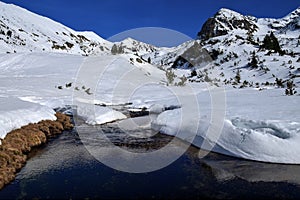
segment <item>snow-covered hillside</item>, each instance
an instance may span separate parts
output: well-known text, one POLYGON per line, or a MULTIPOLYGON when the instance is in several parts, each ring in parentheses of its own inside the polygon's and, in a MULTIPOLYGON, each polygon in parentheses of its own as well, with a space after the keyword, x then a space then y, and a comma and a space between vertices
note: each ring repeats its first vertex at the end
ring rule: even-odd
POLYGON ((0 2, 0 52, 14 53, 15 52, 35 52, 39 51, 52 52, 61 52, 84 55, 89 54, 93 54, 105 52, 110 52, 112 44, 92 32, 77 32, 67 27, 48 18, 40 16, 17 6, 0 2))
POLYGON ((99 122, 104 123, 115 120, 116 116, 125 117, 118 112, 112 112, 112 109, 99 107, 98 112, 91 118, 92 111, 87 110, 89 104, 123 104, 127 96, 130 85, 136 86, 148 82, 152 82, 159 83, 164 81, 165 77, 164 72, 147 63, 139 63, 134 60, 130 61, 128 55, 103 55, 91 58, 78 55, 63 54, 57 53, 17 53, 13 54, 0 54, 0 99, 2 103, 0 107, 0 123, 2 128, 0 130, 0 138, 4 137, 6 133, 27 123, 43 119, 43 115, 47 120, 52 113, 54 118, 54 112, 49 112, 50 109, 81 103, 82 107, 78 112, 80 116, 84 118, 92 124, 99 122), (84 62, 89 62, 88 67, 95 69, 80 77, 80 69, 86 69, 84 62), (123 82, 119 83, 121 78, 125 78, 128 76, 123 82), (41 114, 40 118, 36 117, 37 113, 41 114), (96 82, 91 82, 94 76, 96 82), (19 118, 12 114, 23 116, 19 118), (118 82, 120 88, 115 87, 118 82), (40 110, 46 112, 44 115, 40 110), (35 119, 29 120, 32 116, 35 119), (27 104, 24 102, 31 102, 27 104))
POLYGON ((271 86, 280 87, 286 86, 286 81, 291 81, 299 86, 300 64, 299 56, 300 54, 300 26, 297 25, 300 23, 300 7, 292 13, 281 19, 259 19, 252 17, 246 17, 226 9, 220 10, 215 17, 214 29, 222 29, 226 31, 219 33, 215 32, 216 34, 209 37, 204 34, 203 30, 208 29, 205 24, 199 34, 201 44, 210 52, 214 61, 214 67, 208 70, 208 74, 205 75, 222 83, 236 85, 236 87, 253 87, 262 88, 271 86), (275 43, 273 40, 278 40, 279 46, 277 49, 275 43), (240 24, 250 24, 252 25, 243 26, 240 24), (204 40, 202 37, 207 37, 210 39, 204 40), (272 37, 272 42, 267 41, 272 37), (227 24, 221 23, 227 20, 227 24))
MULTIPOLYGON (((37 52, 56 52, 83 55, 94 55, 115 53, 113 48, 112 50, 114 44, 102 38, 93 32, 89 31, 75 31, 63 25, 48 18, 40 16, 17 6, 0 2, 0 52, 4 53, 37 52)), ((154 46, 147 44, 128 38, 121 42, 116 42, 115 45, 117 48, 117 53, 135 53, 142 54, 156 50, 154 46)))
POLYGON ((152 45, 141 42, 131 38, 127 38, 120 42, 116 42, 115 45, 115 47, 120 48, 121 53, 129 53, 139 55, 143 55, 148 53, 151 52, 157 51, 159 48, 152 45))
POLYGON ((194 41, 190 41, 177 47, 165 49, 161 49, 155 52, 145 55, 145 57, 150 57, 153 63, 165 69, 169 68, 190 69, 191 71, 180 72, 180 74, 184 73, 189 76, 191 81, 202 82, 213 82, 219 85, 231 85, 237 88, 249 87, 260 88, 260 89, 272 87, 287 87, 287 82, 292 83, 294 92, 294 87, 299 87, 300 81, 300 25, 300 7, 290 14, 281 19, 260 19, 250 16, 244 16, 234 11, 226 9, 222 9, 216 13, 214 17, 208 19, 198 34, 198 39, 194 41), (193 49, 196 43, 204 48, 211 57, 211 64, 204 66, 194 61, 193 57, 186 56, 185 52, 191 51, 195 52, 193 49), (273 40, 277 40, 279 44, 279 48, 275 48, 276 44, 273 40), (191 73, 194 69, 195 73, 191 73))
MULTIPOLYGON (((260 19, 243 15, 227 9, 222 9, 204 25, 197 40, 189 41, 174 48, 159 48, 129 38, 121 42, 111 43, 91 32, 77 32, 47 18, 39 16, 16 6, 0 3, 0 138, 4 137, 9 131, 31 122, 36 122, 43 119, 55 119, 53 108, 66 107, 75 109, 76 113, 88 124, 95 125, 120 120, 120 125, 127 116, 117 110, 114 106, 129 110, 146 110, 155 115, 148 127, 170 135, 174 135, 205 149, 209 149, 207 145, 215 145, 212 150, 224 154, 259 161, 300 164, 299 134, 300 134, 299 96, 296 92, 299 86, 300 67, 299 53, 299 9, 281 19, 260 19), (218 139, 208 133, 221 129, 218 139), (214 120, 213 116, 217 117, 218 123, 214 120), (189 81, 184 82, 186 76, 189 81)), ((67 112, 75 112, 71 109, 67 112)))

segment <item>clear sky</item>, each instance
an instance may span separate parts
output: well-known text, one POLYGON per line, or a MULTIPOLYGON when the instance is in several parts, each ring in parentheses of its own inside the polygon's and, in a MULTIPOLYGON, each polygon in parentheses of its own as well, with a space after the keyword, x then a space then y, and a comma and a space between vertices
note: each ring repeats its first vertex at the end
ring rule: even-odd
POLYGON ((196 37, 197 33, 201 28, 206 19, 212 16, 221 8, 225 7, 247 15, 252 15, 258 17, 266 17, 279 18, 286 15, 300 6, 300 0, 83 0, 1 0, 1 1, 18 5, 41 15, 46 16, 67 26, 75 30, 92 30, 105 39, 124 31, 135 28, 148 27, 160 27, 175 30, 187 35, 192 38, 196 37))

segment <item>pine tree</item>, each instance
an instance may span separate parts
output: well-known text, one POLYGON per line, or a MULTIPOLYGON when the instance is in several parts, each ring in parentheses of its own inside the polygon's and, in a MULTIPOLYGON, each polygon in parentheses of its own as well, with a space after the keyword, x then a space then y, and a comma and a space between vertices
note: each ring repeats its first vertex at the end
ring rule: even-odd
POLYGON ((275 36, 273 32, 272 31, 270 35, 267 34, 264 39, 263 42, 262 46, 260 47, 268 50, 274 50, 274 51, 279 53, 283 53, 283 52, 280 47, 278 40, 275 36))
POLYGON ((264 38, 262 47, 266 49, 269 49, 271 46, 271 40, 269 35, 267 34, 264 38))
POLYGON ((273 49, 277 52, 281 52, 281 50, 278 40, 273 33, 274 32, 271 32, 270 37, 273 49))
POLYGON ((118 46, 115 44, 114 44, 111 49, 111 52, 113 55, 120 54, 124 53, 124 49, 123 49, 122 45, 118 46))
POLYGON ((256 57, 255 51, 253 51, 251 61, 249 64, 252 68, 257 68, 258 66, 258 61, 256 57))
POLYGON ((116 55, 118 52, 118 48, 116 44, 114 44, 111 49, 111 53, 114 55, 116 55))
POLYGON ((240 74, 240 70, 237 70, 237 72, 235 78, 236 82, 239 83, 240 83, 241 78, 240 74))

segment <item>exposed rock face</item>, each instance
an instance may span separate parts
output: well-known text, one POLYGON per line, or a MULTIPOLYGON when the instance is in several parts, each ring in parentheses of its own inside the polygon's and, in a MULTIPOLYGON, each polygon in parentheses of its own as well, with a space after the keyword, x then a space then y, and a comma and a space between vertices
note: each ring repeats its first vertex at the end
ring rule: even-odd
POLYGON ((198 42, 194 42, 194 44, 192 45, 181 54, 175 61, 172 66, 172 68, 179 69, 190 69, 196 66, 199 68, 203 67, 212 62, 212 60, 209 54, 206 50, 207 49, 202 48, 198 42))
POLYGON ((230 31, 235 29, 239 29, 246 30, 250 33, 256 32, 257 28, 258 28, 256 24, 255 24, 257 20, 255 17, 249 16, 244 16, 236 12, 226 9, 221 9, 221 10, 217 12, 214 16, 215 17, 210 18, 206 21, 202 27, 201 31, 198 34, 199 39, 207 40, 207 39, 218 36, 225 35, 230 31))
POLYGON ((263 18, 259 19, 252 16, 245 16, 241 14, 231 10, 227 9, 221 9, 212 17, 207 20, 202 27, 202 28, 198 34, 198 39, 207 40, 211 38, 228 34, 230 31, 238 29, 247 31, 249 34, 253 34, 255 32, 259 29, 259 24, 264 24, 268 25, 268 28, 274 31, 278 31, 283 33, 289 30, 300 30, 300 7, 283 18, 277 19, 273 19, 263 18))
POLYGON ((61 134, 63 130, 68 130, 73 128, 73 125, 71 123, 70 117, 60 113, 56 113, 57 121, 45 120, 35 124, 31 124, 24 126, 19 129, 14 130, 7 134, 5 138, 2 141, 2 145, 0 145, 0 189, 2 189, 5 185, 14 180, 16 172, 17 172, 25 165, 27 157, 26 155, 32 148, 40 145, 46 143, 48 138, 61 134))
POLYGON ((217 22, 215 18, 209 18, 204 24, 202 27, 201 31, 198 33, 198 37, 205 40, 210 38, 218 36, 225 35, 227 34, 227 31, 225 30, 218 30, 217 27, 217 22))

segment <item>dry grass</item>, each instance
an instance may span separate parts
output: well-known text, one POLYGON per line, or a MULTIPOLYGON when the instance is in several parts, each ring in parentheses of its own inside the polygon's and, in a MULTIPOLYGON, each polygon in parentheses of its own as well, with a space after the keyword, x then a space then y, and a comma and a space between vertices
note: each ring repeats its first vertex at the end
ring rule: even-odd
POLYGON ((38 123, 33 124, 29 124, 18 129, 14 130, 7 134, 5 138, 1 141, 3 145, 0 145, 0 190, 7 184, 15 179, 15 174, 25 165, 27 158, 27 154, 31 149, 47 142, 47 138, 53 137, 63 132, 63 130, 68 130, 73 128, 70 117, 60 113, 56 113, 57 121, 45 120, 38 123))

